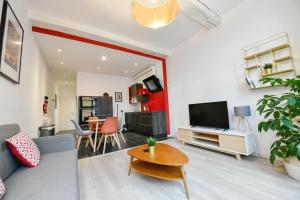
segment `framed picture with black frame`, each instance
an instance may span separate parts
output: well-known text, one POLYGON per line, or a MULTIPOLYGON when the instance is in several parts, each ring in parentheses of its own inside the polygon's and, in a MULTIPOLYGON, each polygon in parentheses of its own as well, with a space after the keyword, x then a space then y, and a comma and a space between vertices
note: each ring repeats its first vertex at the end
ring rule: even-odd
POLYGON ((122 92, 115 92, 115 102, 122 102, 122 92))
POLYGON ((0 30, 0 74, 7 79, 16 84, 20 84, 21 64, 24 33, 24 29, 19 21, 16 16, 8 1, 4 1, 3 4, 1 19, 0 30))

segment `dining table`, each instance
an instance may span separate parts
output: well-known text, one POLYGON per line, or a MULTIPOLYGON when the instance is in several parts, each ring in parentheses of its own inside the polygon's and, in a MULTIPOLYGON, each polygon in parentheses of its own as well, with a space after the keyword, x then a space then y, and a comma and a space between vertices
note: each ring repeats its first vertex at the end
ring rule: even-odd
POLYGON ((104 123, 105 119, 93 119, 89 120, 85 120, 85 122, 92 124, 96 124, 95 135, 95 139, 93 147, 93 152, 95 153, 97 145, 98 130, 99 126, 99 125, 104 123))

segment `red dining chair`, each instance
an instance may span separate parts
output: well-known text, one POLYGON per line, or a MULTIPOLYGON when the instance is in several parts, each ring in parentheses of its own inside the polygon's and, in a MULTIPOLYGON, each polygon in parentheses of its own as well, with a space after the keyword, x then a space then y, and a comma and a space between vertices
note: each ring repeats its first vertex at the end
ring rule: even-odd
MULTIPOLYGON (((96 123, 89 122, 88 124, 89 130, 96 132, 96 123)), ((88 120, 98 120, 99 118, 95 116, 92 116, 88 117, 88 120)), ((98 132, 100 132, 102 125, 103 124, 99 124, 98 127, 98 132)))
POLYGON ((118 127, 118 118, 116 117, 110 117, 106 118, 101 129, 99 133, 101 136, 97 149, 98 150, 99 150, 101 143, 104 137, 104 142, 103 153, 104 155, 106 148, 107 138, 110 138, 113 145, 113 138, 117 144, 118 148, 121 149, 119 141, 117 137, 118 127))

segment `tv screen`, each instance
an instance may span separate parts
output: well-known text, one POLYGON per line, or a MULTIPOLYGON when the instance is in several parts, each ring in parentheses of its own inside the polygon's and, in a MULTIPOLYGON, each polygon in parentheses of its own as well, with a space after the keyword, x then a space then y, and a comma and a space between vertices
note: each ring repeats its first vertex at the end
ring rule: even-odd
POLYGON ((219 102, 213 102, 207 103, 191 104, 189 105, 189 109, 190 125, 193 126, 202 126, 207 127, 220 128, 229 129, 229 125, 228 112, 227 103, 226 101, 223 101, 219 102))

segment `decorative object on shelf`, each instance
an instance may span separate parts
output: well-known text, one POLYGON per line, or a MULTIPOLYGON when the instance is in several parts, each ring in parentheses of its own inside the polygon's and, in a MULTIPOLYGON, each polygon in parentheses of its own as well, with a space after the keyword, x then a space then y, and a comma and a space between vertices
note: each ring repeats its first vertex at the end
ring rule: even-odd
POLYGON ((115 92, 115 102, 122 102, 122 92, 115 92))
POLYGON ((20 83, 21 64, 23 41, 24 31, 14 12, 8 2, 4 1, 2 13, 2 17, 0 29, 0 45, 1 49, 0 56, 1 63, 0 70, 0 74, 12 82, 16 84, 20 83))
POLYGON ((156 139, 152 137, 149 137, 145 140, 147 140, 148 148, 149 146, 149 151, 150 153, 154 153, 155 149, 156 141, 156 139))
POLYGON ((142 113, 143 112, 149 112, 150 110, 149 105, 148 104, 144 104, 143 107, 142 113))
POLYGON ((104 97, 108 97, 110 95, 106 92, 104 92, 103 95, 104 97))
POLYGON ((177 0, 154 0, 156 1, 150 0, 152 1, 146 0, 132 0, 132 7, 131 9, 132 15, 134 19, 139 25, 150 28, 156 29, 167 25, 171 23, 176 17, 180 9, 179 1, 177 0))
POLYGON ((246 82, 250 88, 255 88, 256 87, 253 81, 247 77, 245 78, 246 82))
POLYGON ((238 125, 238 129, 240 129, 240 125, 241 121, 242 121, 246 130, 247 130, 247 124, 249 129, 251 132, 251 127, 249 123, 249 122, 246 117, 252 116, 251 115, 251 113, 250 106, 240 106, 238 107, 234 107, 234 113, 236 117, 239 117, 238 125))
POLYGON ((272 77, 286 76, 284 78, 294 78, 296 75, 292 51, 289 37, 287 32, 280 33, 250 45, 242 49, 244 55, 245 67, 244 66, 245 75, 248 79, 253 81, 255 87, 251 87, 253 86, 247 82, 251 90, 263 88, 272 87, 269 83, 267 85, 259 81, 261 77, 273 76, 272 77))
POLYGON ((143 89, 143 84, 141 83, 136 83, 132 85, 131 86, 129 89, 129 102, 132 104, 138 103, 138 98, 137 100, 138 92, 143 89))
POLYGON ((267 75, 272 74, 272 72, 273 64, 269 63, 268 63, 266 64, 265 64, 263 68, 264 70, 264 74, 262 75, 267 75))
POLYGON ((270 157, 270 161, 273 165, 277 157, 284 159, 284 165, 290 177, 300 180, 300 152, 299 148, 300 142, 299 126, 300 106, 300 76, 295 77, 297 78, 289 79, 273 78, 267 77, 260 79, 264 83, 269 83, 273 86, 280 85, 278 86, 283 86, 289 89, 290 91, 277 96, 273 95, 265 95, 264 98, 260 99, 257 104, 257 109, 260 114, 264 116, 264 120, 259 123, 258 128, 259 132, 265 132, 269 131, 276 132, 277 140, 273 143, 271 147, 270 157))

